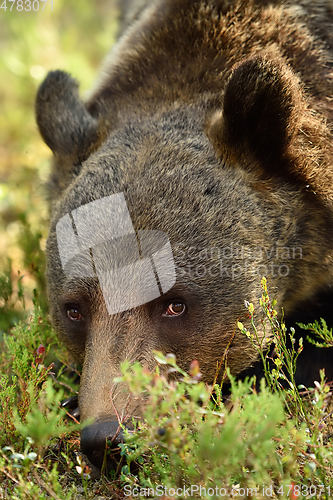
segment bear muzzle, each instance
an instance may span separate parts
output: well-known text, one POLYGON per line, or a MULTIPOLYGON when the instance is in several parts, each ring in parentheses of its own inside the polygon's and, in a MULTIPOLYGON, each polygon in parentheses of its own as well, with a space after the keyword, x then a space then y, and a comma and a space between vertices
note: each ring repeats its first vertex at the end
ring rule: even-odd
MULTIPOLYGON (((99 421, 81 429, 81 451, 93 466, 100 470, 104 469, 107 473, 112 470, 119 471, 125 463, 124 457, 121 454, 121 449, 119 445, 124 442, 124 434, 122 429, 117 421, 99 421)), ((79 421, 80 419, 80 412, 78 406, 78 396, 73 396, 61 402, 61 407, 66 409, 70 415, 79 421)), ((134 472, 135 467, 133 463, 130 470, 134 472)))
POLYGON ((125 465, 125 460, 121 453, 121 449, 119 445, 124 442, 124 434, 117 421, 104 421, 102 422, 97 422, 82 429, 81 434, 81 451, 88 459, 91 464, 101 470, 105 468, 108 473, 111 470, 120 471, 122 465, 125 465))

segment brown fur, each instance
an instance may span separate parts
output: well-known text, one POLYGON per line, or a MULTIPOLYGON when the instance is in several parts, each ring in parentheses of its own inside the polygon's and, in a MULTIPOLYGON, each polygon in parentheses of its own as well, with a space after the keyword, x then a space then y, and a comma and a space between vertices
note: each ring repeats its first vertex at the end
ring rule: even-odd
POLYGON ((80 409, 83 420, 93 416, 97 422, 116 420, 115 406, 119 414, 140 415, 139 403, 129 399, 122 387, 113 388, 113 378, 118 375, 120 362, 125 359, 138 360, 152 368, 155 362, 151 353, 153 349, 175 353, 181 367, 187 369, 194 358, 198 359, 204 380, 211 382, 229 341, 228 364, 236 375, 256 361, 256 352, 239 332, 234 335, 237 318, 248 324, 243 299, 258 303, 260 293, 260 265, 265 266, 270 290, 288 317, 304 301, 310 302, 319 291, 332 284, 333 263, 332 176, 332 39, 333 15, 331 1, 311 2, 238 1, 162 0, 149 2, 127 2, 133 13, 124 16, 123 34, 106 60, 101 77, 85 105, 80 101, 75 81, 62 72, 50 73, 37 95, 37 121, 44 139, 54 152, 55 162, 51 177, 52 219, 47 246, 50 307, 55 326, 77 359, 83 363, 80 396, 80 409), (118 192, 124 192, 135 230, 157 229, 168 233, 177 265, 177 282, 171 290, 152 302, 125 312, 109 316, 96 280, 64 276, 58 254, 55 226, 60 218, 79 206, 118 192), (186 304, 186 312, 179 317, 164 318, 163 314, 169 303, 177 300, 186 304), (236 249, 223 259, 224 273, 212 276, 209 271, 221 265, 221 257, 215 249, 236 249), (81 311, 83 320, 74 324, 65 314, 70 305, 81 311), (301 249, 301 256, 283 257, 282 251, 301 249), (288 265, 288 275, 282 276, 275 272, 283 264, 288 265))

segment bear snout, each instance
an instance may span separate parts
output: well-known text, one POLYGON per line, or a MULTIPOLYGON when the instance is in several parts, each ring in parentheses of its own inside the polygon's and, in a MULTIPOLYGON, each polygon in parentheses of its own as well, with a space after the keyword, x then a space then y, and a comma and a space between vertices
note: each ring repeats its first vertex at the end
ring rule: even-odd
POLYGON ((117 421, 105 421, 92 424, 82 429, 81 434, 81 451, 95 467, 102 470, 104 463, 104 459, 107 471, 113 470, 120 470, 124 459, 120 454, 121 450, 119 444, 124 443, 124 434, 117 421))

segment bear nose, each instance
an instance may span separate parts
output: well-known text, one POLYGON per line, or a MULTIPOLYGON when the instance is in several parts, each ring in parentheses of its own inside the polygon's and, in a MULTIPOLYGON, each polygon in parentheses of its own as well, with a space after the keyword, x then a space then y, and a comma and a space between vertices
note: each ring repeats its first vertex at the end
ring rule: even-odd
POLYGON ((102 469, 105 459, 105 465, 108 472, 113 469, 116 470, 120 470, 124 457, 120 456, 120 449, 119 444, 124 442, 124 435, 117 421, 105 421, 92 424, 81 430, 81 451, 95 467, 102 469))

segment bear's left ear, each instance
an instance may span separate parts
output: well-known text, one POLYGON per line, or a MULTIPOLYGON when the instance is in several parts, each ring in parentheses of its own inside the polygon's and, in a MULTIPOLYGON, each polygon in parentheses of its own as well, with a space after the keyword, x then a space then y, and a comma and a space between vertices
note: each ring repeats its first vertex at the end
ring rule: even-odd
POLYGON ((249 57, 235 67, 226 85, 222 105, 222 110, 213 117, 208 125, 208 135, 218 152, 223 156, 231 156, 237 159, 244 159, 248 164, 248 159, 258 162, 266 169, 273 168, 287 153, 300 126, 302 113, 305 104, 297 77, 286 64, 279 59, 268 54, 249 57))

